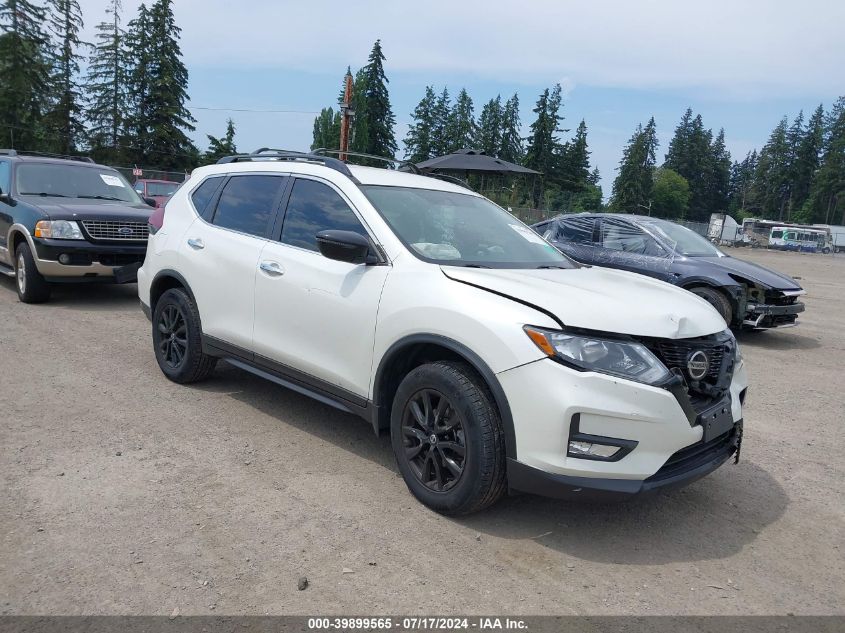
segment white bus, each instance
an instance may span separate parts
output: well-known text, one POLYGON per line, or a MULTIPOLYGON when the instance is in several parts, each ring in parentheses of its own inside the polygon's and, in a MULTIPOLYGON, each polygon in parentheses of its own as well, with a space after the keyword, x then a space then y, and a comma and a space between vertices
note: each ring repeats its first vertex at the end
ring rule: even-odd
POLYGON ((799 228, 792 226, 774 226, 771 231, 768 243, 769 248, 784 250, 807 252, 821 252, 830 253, 829 231, 818 229, 799 228))

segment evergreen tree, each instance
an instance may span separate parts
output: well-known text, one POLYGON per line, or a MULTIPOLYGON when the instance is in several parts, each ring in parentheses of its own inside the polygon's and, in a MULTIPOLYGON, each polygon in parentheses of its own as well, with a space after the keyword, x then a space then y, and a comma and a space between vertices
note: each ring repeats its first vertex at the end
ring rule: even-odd
POLYGON ((575 192, 584 190, 589 183, 590 173, 589 151, 587 141, 587 131, 586 122, 582 120, 577 129, 574 139, 566 144, 563 149, 560 168, 560 177, 561 187, 566 190, 575 192))
POLYGON ((150 10, 150 19, 154 59, 154 71, 150 94, 149 113, 150 151, 155 162, 161 169, 185 169, 193 167, 197 163, 198 152, 186 133, 194 130, 194 119, 185 104, 189 99, 187 92, 188 72, 181 58, 179 43, 181 29, 176 25, 173 13, 173 0, 156 0, 150 10))
POLYGON ((111 0, 106 12, 109 18, 98 24, 95 48, 89 60, 85 89, 88 96, 86 115, 89 125, 88 133, 91 152, 95 159, 101 162, 117 162, 121 155, 121 135, 128 106, 127 84, 127 71, 124 54, 124 32, 120 25, 121 0, 111 0))
POLYGON ((487 102, 483 107, 479 117, 475 139, 473 145, 490 156, 498 156, 501 145, 503 129, 503 109, 500 94, 497 97, 487 102))
POLYGON ((209 142, 209 147, 203 157, 206 163, 214 163, 221 158, 227 156, 237 154, 237 149, 234 141, 235 131, 234 121, 229 117, 227 124, 225 135, 220 138, 215 137, 211 135, 206 135, 209 142))
POLYGON ((790 171, 790 150, 787 134, 789 125, 785 116, 773 131, 768 140, 760 152, 754 178, 754 184, 751 192, 752 206, 762 217, 784 219, 784 213, 789 197, 790 171))
MULTIPOLYGON (((701 115, 693 116, 692 110, 688 108, 677 128, 668 149, 663 166, 676 172, 688 181, 690 189, 690 197, 689 206, 691 219, 706 221, 712 211, 719 210, 714 208, 714 199, 722 200, 727 185, 716 193, 718 188, 714 183, 714 165, 715 161, 712 132, 704 128, 701 115)), ((724 177, 724 162, 721 167, 724 177)), ((723 161, 724 156, 718 158, 723 161)))
POLYGON ((524 153, 521 134, 521 125, 519 111, 519 96, 515 93, 505 104, 502 112, 501 133, 500 147, 498 153, 498 157, 504 160, 515 163, 519 163, 523 160, 524 153))
POLYGON ((793 158, 790 209, 796 213, 802 209, 809 196, 815 175, 818 169, 824 138, 824 111, 821 103, 809 120, 806 128, 800 138, 796 139, 793 158))
POLYGON ((364 83, 362 92, 363 112, 356 111, 356 121, 362 121, 362 127, 366 132, 366 139, 356 139, 356 144, 360 151, 379 156, 387 156, 392 157, 396 154, 397 146, 394 135, 395 117, 391 108, 387 85, 389 81, 384 72, 383 63, 385 59, 381 47, 380 40, 376 40, 368 59, 368 63, 363 70, 364 83))
POLYGON ((749 204, 749 194, 752 187, 757 166, 758 158, 756 150, 748 153, 742 162, 734 162, 731 169, 731 174, 729 188, 729 203, 728 208, 730 213, 735 216, 744 217, 748 215, 747 209, 749 204))
POLYGON ((411 115, 414 122, 410 126, 404 142, 406 149, 405 155, 407 160, 416 163, 424 161, 435 156, 434 152, 432 134, 435 122, 434 120, 437 98, 432 86, 426 86, 425 95, 418 104, 411 115))
POLYGON ((724 129, 720 129, 719 133, 710 146, 710 154, 711 162, 709 172, 709 198, 704 217, 696 218, 708 222, 710 212, 725 212, 728 206, 731 172, 731 157, 726 147, 724 129))
MULTIPOLYGON (((554 195, 554 185, 558 184, 560 179, 561 147, 558 135, 560 131, 559 124, 562 119, 560 114, 561 98, 561 87, 557 83, 552 90, 546 89, 541 94, 533 111, 538 116, 530 128, 531 134, 529 135, 525 161, 525 166, 540 172, 542 176, 539 187, 535 187, 533 194, 533 200, 534 206, 538 206, 547 189, 553 187, 549 193, 554 195)), ((546 206, 550 206, 550 199, 547 198, 546 206)))
POLYGON ((51 90, 54 102, 44 118, 50 139, 50 145, 65 154, 71 154, 75 152, 85 132, 82 119, 81 94, 78 79, 81 42, 79 38, 79 32, 83 26, 83 19, 78 0, 50 0, 51 12, 49 26, 56 40, 56 48, 53 72, 51 79, 51 90))
POLYGON ((313 140, 311 146, 312 150, 320 148, 333 149, 340 149, 341 115, 340 111, 335 112, 331 107, 322 109, 319 115, 315 118, 313 130, 313 140))
POLYGON ((448 117, 447 122, 446 132, 449 143, 449 151, 453 152, 458 150, 471 148, 476 135, 476 125, 474 117, 474 109, 472 100, 465 89, 461 89, 448 117))
POLYGON ((137 16, 128 23, 126 33, 122 43, 123 51, 119 56, 128 61, 124 76, 126 80, 126 109, 123 118, 123 135, 126 139, 128 160, 136 164, 145 165, 152 164, 151 128, 152 108, 152 88, 155 72, 151 36, 151 17, 149 8, 143 2, 139 5, 137 16))
POLYGON ((49 94, 50 58, 49 41, 43 27, 46 16, 44 9, 30 0, 3 0, 0 4, 0 71, 0 138, 4 139, 0 144, 15 148, 30 149, 40 149, 43 138, 42 117, 49 94))
POLYGON ((434 156, 440 156, 450 153, 451 144, 447 133, 451 99, 447 87, 444 87, 435 104, 432 116, 431 141, 432 151, 434 156))
POLYGON ((820 165, 813 183, 810 196, 806 204, 807 208, 804 216, 810 218, 814 221, 827 224, 845 224, 845 95, 837 100, 825 118, 825 128, 823 149, 820 165))
POLYGON ((623 155, 619 168, 619 173, 613 184, 611 207, 616 210, 632 213, 641 212, 642 209, 650 209, 652 203, 653 173, 656 161, 655 157, 658 144, 654 118, 652 117, 644 128, 639 125, 623 151, 623 155))
POLYGON ((368 129, 369 121, 367 114, 368 103, 367 98, 367 72, 365 68, 361 68, 355 74, 353 85, 353 90, 352 107, 355 113, 355 117, 351 126, 351 136, 349 142, 349 150, 359 152, 365 152, 369 143, 369 133, 368 129))

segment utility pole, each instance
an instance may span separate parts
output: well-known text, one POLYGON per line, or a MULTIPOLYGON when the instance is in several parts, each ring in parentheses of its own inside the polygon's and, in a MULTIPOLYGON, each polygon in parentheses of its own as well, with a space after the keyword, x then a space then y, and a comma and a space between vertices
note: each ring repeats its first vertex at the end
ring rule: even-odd
POLYGON ((340 135, 340 152, 339 159, 344 162, 347 157, 346 153, 349 149, 350 124, 354 115, 354 111, 351 106, 353 95, 353 79, 351 73, 347 73, 345 80, 344 99, 340 107, 342 116, 340 135))

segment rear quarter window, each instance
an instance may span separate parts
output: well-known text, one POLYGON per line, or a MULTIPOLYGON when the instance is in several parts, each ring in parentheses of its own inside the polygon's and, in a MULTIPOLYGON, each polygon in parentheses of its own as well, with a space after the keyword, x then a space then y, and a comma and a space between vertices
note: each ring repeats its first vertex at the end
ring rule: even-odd
POLYGON ((209 222, 213 209, 209 203, 210 203, 224 178, 219 177, 210 177, 201 184, 192 192, 191 197, 192 202, 198 214, 209 222))

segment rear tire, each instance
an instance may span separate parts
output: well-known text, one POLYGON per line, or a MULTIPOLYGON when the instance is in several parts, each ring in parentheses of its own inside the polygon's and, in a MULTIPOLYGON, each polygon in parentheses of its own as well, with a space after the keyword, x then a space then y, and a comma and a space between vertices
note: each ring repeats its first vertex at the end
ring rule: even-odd
POLYGON ((422 503, 437 512, 449 515, 461 515, 478 511, 496 502, 506 491, 505 445, 500 418, 488 389, 481 378, 467 364, 450 361, 438 361, 417 367, 402 380, 394 399, 391 414, 391 436, 393 449, 400 472, 411 493, 422 503))
POLYGON ((17 246, 15 253, 15 276, 17 293, 21 302, 33 304, 46 302, 51 294, 51 286, 40 273, 37 269, 34 258, 28 243, 24 241, 17 246))
POLYGON ((692 293, 706 300, 712 306, 716 309, 725 321, 728 326, 731 326, 733 318, 733 312, 731 304, 728 298, 720 291, 710 287, 703 286, 695 287, 689 289, 692 293))
POLYGON ((196 382, 206 379, 212 372, 218 359, 202 352, 200 319, 197 307, 187 293, 182 288, 173 288, 164 292, 155 304, 152 322, 152 333, 155 355, 160 368, 167 378, 177 383, 184 384, 196 382))

